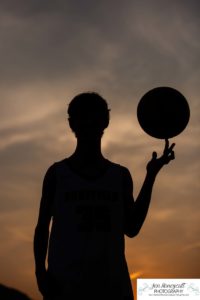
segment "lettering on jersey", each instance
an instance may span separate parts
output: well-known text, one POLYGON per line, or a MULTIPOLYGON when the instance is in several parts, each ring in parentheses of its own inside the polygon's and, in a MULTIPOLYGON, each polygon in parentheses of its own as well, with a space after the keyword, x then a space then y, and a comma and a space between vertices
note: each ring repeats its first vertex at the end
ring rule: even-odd
POLYGON ((115 202, 119 201, 119 192, 104 190, 76 190, 72 191, 67 191, 65 195, 65 201, 68 202, 102 202, 107 203, 111 202, 115 202))
POLYGON ((77 213, 80 217, 80 221, 78 225, 78 231, 83 232, 90 232, 94 231, 105 232, 109 232, 111 228, 111 222, 110 209, 108 206, 104 205, 78 205, 76 211, 77 213))

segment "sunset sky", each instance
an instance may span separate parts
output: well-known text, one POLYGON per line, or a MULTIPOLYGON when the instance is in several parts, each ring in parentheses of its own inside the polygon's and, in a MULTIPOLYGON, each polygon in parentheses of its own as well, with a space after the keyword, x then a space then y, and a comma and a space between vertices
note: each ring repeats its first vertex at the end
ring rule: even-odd
POLYGON ((101 94, 108 102, 111 109, 111 122, 103 138, 103 152, 106 157, 129 168, 134 182, 134 198, 136 198, 144 179, 146 165, 154 150, 161 154, 165 141, 155 139, 144 133, 137 122, 136 111, 138 102, 145 92, 157 86, 171 86, 182 92, 189 102, 191 113, 189 125, 183 133, 170 141, 175 143, 176 160, 161 170, 155 184, 149 214, 139 235, 133 239, 126 238, 126 252, 129 270, 132 278, 141 277, 149 277, 200 278, 200 203, 199 199, 200 167, 200 41, 200 0, 143 0, 137 1, 95 0, 0 0, 0 104, 0 164, 1 168, 0 179, 0 283, 18 288, 36 300, 42 300, 37 290, 34 274, 33 245, 33 235, 37 220, 43 177, 47 169, 53 162, 58 161, 71 154, 75 146, 75 140, 67 124, 66 108, 73 96, 84 91, 95 91, 101 94))

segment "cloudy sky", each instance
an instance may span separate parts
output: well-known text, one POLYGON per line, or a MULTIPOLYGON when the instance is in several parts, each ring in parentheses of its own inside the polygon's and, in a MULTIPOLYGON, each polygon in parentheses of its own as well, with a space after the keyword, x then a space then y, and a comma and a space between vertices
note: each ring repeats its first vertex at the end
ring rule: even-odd
POLYGON ((139 235, 133 239, 126 239, 126 251, 129 270, 134 283, 134 277, 163 277, 188 278, 200 276, 200 271, 198 266, 200 242, 199 222, 200 218, 199 189, 200 167, 199 157, 200 149, 199 103, 200 87, 200 4, 198 0, 143 0, 137 1, 95 0, 20 0, 16 1, 0 0, 0 104, 0 163, 1 167, 0 180, 0 235, 1 239, 0 258, 0 282, 21 289, 37 300, 41 299, 36 287, 32 246, 33 234, 37 219, 43 177, 49 165, 71 154, 75 146, 75 140, 67 125, 66 118, 67 106, 73 96, 84 91, 97 91, 107 100, 111 109, 111 123, 105 134, 103 142, 103 152, 106 157, 128 167, 132 175, 134 183, 134 195, 136 199, 145 175, 145 168, 153 150, 161 153, 164 142, 146 135, 139 126, 136 117, 137 104, 144 93, 157 86, 171 86, 182 92, 188 100, 191 111, 190 123, 183 133, 172 140, 176 143, 176 160, 162 170, 154 186, 152 202, 148 216, 139 235))

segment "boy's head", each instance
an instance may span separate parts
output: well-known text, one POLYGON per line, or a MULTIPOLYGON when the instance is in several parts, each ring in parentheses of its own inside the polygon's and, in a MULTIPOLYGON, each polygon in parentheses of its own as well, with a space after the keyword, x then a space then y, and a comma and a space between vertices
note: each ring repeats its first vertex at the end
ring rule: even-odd
POLYGON ((88 138, 86 137, 95 138, 103 136, 104 129, 108 127, 109 121, 109 111, 107 103, 99 94, 92 92, 85 92, 87 93, 82 93, 74 97, 70 103, 68 107, 68 116, 69 124, 72 130, 75 134, 77 138, 88 138))

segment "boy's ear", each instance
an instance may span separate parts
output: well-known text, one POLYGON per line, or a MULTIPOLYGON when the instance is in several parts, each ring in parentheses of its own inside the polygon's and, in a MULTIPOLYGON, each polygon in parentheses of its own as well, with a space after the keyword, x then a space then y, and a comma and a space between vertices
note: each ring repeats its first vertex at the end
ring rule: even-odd
POLYGON ((105 118, 104 123, 103 121, 103 126, 105 130, 108 126, 109 124, 109 118, 105 118))
POLYGON ((73 119, 72 118, 68 118, 69 125, 72 130, 73 132, 75 128, 75 123, 73 119))

